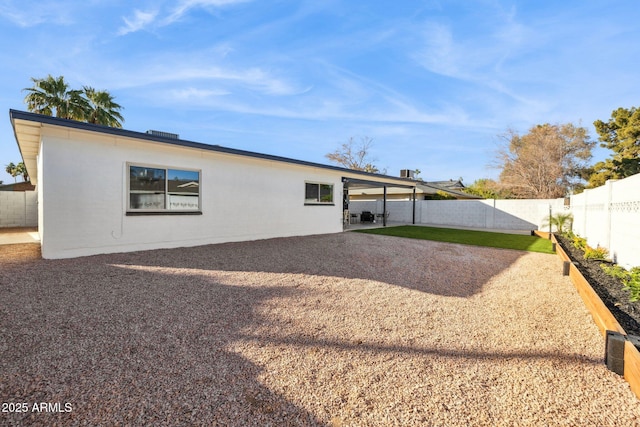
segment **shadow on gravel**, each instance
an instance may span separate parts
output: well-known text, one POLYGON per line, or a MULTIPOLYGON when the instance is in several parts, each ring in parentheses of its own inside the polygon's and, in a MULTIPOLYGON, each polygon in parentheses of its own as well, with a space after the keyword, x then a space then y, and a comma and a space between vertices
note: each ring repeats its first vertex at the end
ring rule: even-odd
MULTIPOLYGON (((3 414, 0 424, 17 425, 298 425, 322 425, 325 421, 266 387, 258 380, 262 369, 242 354, 255 347, 245 333, 270 323, 260 316, 258 308, 271 299, 296 297, 297 287, 265 283, 243 286, 225 282, 220 272, 290 273, 372 280, 436 295, 468 297, 478 293, 487 282, 522 256, 521 252, 386 237, 342 233, 302 238, 291 238, 57 260, 43 260, 30 249, 0 258, 0 399, 4 402, 49 402, 64 410, 69 403, 72 412, 3 414)), ((304 345, 352 348, 349 343, 312 340, 304 345)), ((386 348, 375 346, 364 347, 366 351, 430 351, 410 348, 386 348)), ((522 355, 463 354, 450 357, 526 357, 522 355)), ((563 357, 556 355, 534 355, 530 357, 563 357)), ((268 333, 263 342, 270 345, 268 333)))
POLYGON ((262 369, 242 355, 241 341, 243 329, 256 327, 263 321, 255 309, 267 298, 292 297, 296 289, 264 286, 256 287, 232 286, 220 283, 210 276, 187 276, 114 267, 105 263, 109 257, 49 261, 35 258, 30 264, 12 264, 11 280, 0 274, 0 402, 27 402, 27 411, 23 413, 0 413, 0 425, 205 425, 209 426, 324 425, 314 415, 264 386, 258 379, 262 369), (33 411, 33 404, 51 403, 44 412, 33 411))
MULTIPOLYGON (((603 364, 603 358, 592 358, 583 355, 554 352, 533 352, 529 351, 497 352, 470 350, 459 350, 392 345, 373 344, 362 342, 352 342, 340 340, 329 340, 316 338, 310 339, 305 336, 289 336, 285 337, 261 337, 259 341, 263 346, 265 342, 277 345, 289 345, 295 347, 318 348, 333 349, 350 353, 354 352, 403 354, 425 356, 439 356, 454 359, 460 359, 478 361, 491 361, 514 360, 532 361, 539 360, 552 360, 565 364, 572 364, 583 366, 589 364, 598 366, 603 364)), ((243 338, 248 341, 258 341, 255 336, 248 335, 243 338)))
POLYGON ((442 296, 469 297, 479 293, 489 280, 506 269, 527 253, 520 251, 481 247, 353 233, 341 233, 303 237, 284 238, 155 251, 162 255, 149 257, 147 252, 109 255, 113 263, 178 268, 190 268, 211 270, 282 273, 292 273, 379 281, 392 285, 442 296))

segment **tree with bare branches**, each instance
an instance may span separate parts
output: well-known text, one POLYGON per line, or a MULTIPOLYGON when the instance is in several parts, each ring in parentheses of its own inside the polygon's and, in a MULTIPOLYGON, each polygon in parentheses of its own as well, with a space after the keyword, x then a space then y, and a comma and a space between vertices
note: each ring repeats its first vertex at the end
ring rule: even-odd
POLYGON ((365 136, 361 138, 359 143, 356 142, 352 136, 347 142, 343 143, 340 148, 331 153, 327 154, 325 157, 334 163, 349 169, 364 171, 372 173, 380 173, 380 170, 376 166, 372 164, 373 159, 370 158, 369 151, 373 144, 373 139, 365 136))
POLYGON ((504 143, 497 152, 497 166, 502 169, 499 181, 500 186, 516 198, 556 198, 565 196, 574 190, 583 187, 583 177, 595 143, 590 139, 587 129, 570 124, 546 124, 533 126, 526 135, 520 135, 511 129, 502 136, 504 143))

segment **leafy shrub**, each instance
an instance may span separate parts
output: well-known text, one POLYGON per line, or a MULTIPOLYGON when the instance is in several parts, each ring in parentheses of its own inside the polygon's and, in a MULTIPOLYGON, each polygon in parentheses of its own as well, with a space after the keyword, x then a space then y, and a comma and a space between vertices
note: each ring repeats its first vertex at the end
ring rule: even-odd
POLYGON ((609 275, 619 279, 622 281, 624 288, 630 291, 630 301, 634 302, 640 300, 640 267, 635 267, 630 270, 627 270, 618 265, 610 266, 602 265, 603 270, 609 275))
POLYGON ((597 248, 593 248, 589 246, 586 246, 584 256, 585 259, 590 260, 606 260, 609 254, 608 249, 598 246, 597 248))
POLYGON ((583 238, 576 235, 573 235, 572 240, 572 245, 576 248, 580 250, 585 251, 587 247, 587 243, 586 239, 583 238))
POLYGON ((542 225, 544 229, 550 225, 555 228, 558 233, 565 235, 571 230, 573 222, 573 215, 570 213, 564 213, 560 212, 550 217, 545 218, 542 225))
POLYGON ((625 287, 631 292, 630 300, 634 302, 640 300, 640 267, 635 267, 630 270, 629 275, 630 275, 629 280, 625 283, 625 287))

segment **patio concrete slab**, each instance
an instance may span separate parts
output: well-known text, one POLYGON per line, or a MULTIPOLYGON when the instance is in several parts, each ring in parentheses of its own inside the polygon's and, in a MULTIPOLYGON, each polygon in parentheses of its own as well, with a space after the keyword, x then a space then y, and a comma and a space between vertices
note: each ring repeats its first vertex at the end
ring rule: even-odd
POLYGON ((33 243, 40 243, 40 240, 37 228, 0 228, 0 245, 16 244, 33 243))

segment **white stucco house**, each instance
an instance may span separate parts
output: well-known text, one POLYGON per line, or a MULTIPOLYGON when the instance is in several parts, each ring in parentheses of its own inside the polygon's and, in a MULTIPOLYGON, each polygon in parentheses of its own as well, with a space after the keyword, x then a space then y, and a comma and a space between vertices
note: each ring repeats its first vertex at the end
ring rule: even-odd
POLYGON ((348 206, 348 188, 415 188, 413 180, 349 170, 337 167, 183 140, 169 134, 137 132, 12 110, 10 116, 16 139, 25 164, 38 193, 38 227, 43 258, 65 258, 115 252, 193 246, 217 243, 340 232, 343 228, 344 211, 348 206))

